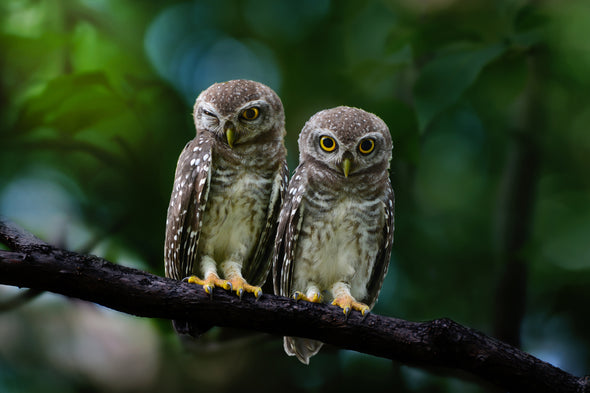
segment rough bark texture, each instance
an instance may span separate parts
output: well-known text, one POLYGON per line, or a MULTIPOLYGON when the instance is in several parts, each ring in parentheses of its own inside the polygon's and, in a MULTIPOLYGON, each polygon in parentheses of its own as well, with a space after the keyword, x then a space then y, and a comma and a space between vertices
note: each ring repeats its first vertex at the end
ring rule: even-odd
POLYGON ((7 224, 0 222, 0 241, 13 251, 0 251, 0 284, 10 285, 48 291, 97 303, 119 311, 139 316, 165 319, 206 320, 213 325, 249 329, 279 335, 300 336, 319 340, 340 347, 423 367, 433 366, 464 370, 511 392, 565 392, 590 393, 590 382, 587 378, 578 378, 494 338, 446 319, 420 323, 371 314, 364 319, 354 311, 347 321, 339 308, 327 305, 300 302, 266 293, 258 300, 248 293, 241 299, 223 290, 216 289, 212 300, 202 289, 193 285, 153 275, 146 272, 114 264, 95 256, 79 254, 53 247, 7 224))

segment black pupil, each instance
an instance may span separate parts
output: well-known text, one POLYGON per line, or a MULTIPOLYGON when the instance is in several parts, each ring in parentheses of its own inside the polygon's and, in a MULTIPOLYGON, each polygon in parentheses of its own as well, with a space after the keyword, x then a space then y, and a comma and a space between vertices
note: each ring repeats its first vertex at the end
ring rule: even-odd
POLYGON ((366 140, 361 143, 361 148, 363 151, 367 151, 371 149, 373 145, 371 141, 367 140, 366 140))
POLYGON ((329 149, 333 147, 334 145, 334 141, 332 139, 328 138, 324 138, 323 143, 325 148, 329 149))
POLYGON ((245 118, 247 119, 251 119, 255 117, 256 115, 256 111, 254 109, 250 108, 251 109, 247 109, 245 113, 245 118))

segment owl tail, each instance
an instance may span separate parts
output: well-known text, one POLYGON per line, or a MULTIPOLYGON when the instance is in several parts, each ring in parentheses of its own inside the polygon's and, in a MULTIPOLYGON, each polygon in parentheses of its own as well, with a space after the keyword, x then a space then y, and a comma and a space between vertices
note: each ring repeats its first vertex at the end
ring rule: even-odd
POLYGON ((317 354, 323 345, 323 343, 319 341, 301 338, 289 337, 284 337, 284 349, 286 353, 290 356, 295 356, 303 363, 307 365, 309 364, 309 359, 316 354, 317 354))
POLYGON ((173 320, 172 323, 175 330, 179 335, 187 335, 192 337, 197 338, 208 331, 214 326, 206 323, 197 323, 193 321, 189 322, 184 320, 173 320))

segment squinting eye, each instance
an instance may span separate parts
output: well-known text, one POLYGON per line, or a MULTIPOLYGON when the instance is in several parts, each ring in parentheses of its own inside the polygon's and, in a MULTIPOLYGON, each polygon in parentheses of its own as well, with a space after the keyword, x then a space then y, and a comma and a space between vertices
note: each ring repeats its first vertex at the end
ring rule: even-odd
POLYGON ((327 152, 331 152, 335 150, 336 146, 336 142, 335 141, 332 137, 327 136, 324 136, 320 137, 320 146, 323 150, 327 152))
POLYGON ((364 154, 368 154, 372 152, 374 150, 375 144, 374 140, 369 138, 364 140, 360 143, 359 148, 360 153, 364 154))
POLYGON ((213 113, 205 109, 202 109, 202 113, 207 116, 212 117, 216 117, 213 113))
POLYGON ((260 112, 258 108, 254 107, 252 107, 245 110, 241 113, 241 117, 245 120, 251 121, 254 120, 259 117, 260 112))

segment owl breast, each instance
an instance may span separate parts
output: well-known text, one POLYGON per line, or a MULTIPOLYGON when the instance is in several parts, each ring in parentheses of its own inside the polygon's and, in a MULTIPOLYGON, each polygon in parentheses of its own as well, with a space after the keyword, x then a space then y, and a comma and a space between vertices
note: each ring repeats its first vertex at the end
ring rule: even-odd
POLYGON ((267 208, 272 180, 254 172, 236 171, 225 169, 214 169, 211 178, 209 196, 204 214, 198 255, 210 255, 218 263, 230 260, 241 262, 250 258, 256 246, 266 219, 267 208))
MULTIPOLYGON (((322 291, 327 291, 336 282, 341 281, 350 284, 352 296, 362 301, 367 295, 367 286, 375 261, 382 235, 381 229, 384 224, 383 204, 380 200, 365 201, 352 197, 337 200, 324 200, 308 201, 305 215, 300 232, 300 241, 296 251, 296 259, 300 262, 295 266, 294 277, 294 289, 304 291, 310 281, 314 281, 322 291)), ((329 290, 325 295, 329 296, 329 290)))

